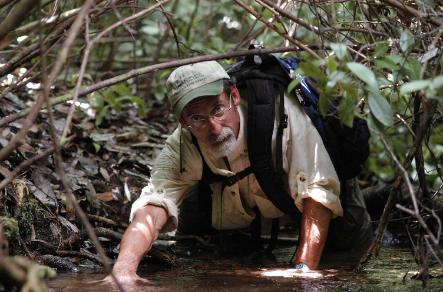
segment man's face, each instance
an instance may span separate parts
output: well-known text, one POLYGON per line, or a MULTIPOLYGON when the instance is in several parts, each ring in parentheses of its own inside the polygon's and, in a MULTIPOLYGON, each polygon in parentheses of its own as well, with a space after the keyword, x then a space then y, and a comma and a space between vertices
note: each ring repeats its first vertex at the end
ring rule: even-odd
POLYGON ((240 123, 240 119, 237 107, 240 101, 240 94, 234 86, 231 91, 231 98, 224 92, 217 96, 210 96, 198 99, 198 100, 187 105, 183 111, 180 121, 184 126, 187 126, 199 142, 208 146, 216 157, 226 156, 232 151, 235 146, 239 131, 240 123))

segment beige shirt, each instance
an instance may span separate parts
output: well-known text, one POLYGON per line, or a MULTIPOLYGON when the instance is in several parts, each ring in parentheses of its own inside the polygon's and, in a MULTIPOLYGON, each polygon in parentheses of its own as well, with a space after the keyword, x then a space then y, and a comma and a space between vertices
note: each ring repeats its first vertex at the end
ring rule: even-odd
MULTIPOLYGON (((301 212, 303 211, 303 199, 309 197, 322 204, 331 210, 334 217, 342 215, 343 211, 339 199, 340 187, 338 177, 320 136, 307 115, 293 98, 285 98, 285 110, 288 116, 288 126, 283 135, 283 167, 286 175, 284 179, 288 192, 294 199, 294 203, 301 212)), ((130 217, 130 221, 138 209, 148 204, 160 206, 167 210, 169 218, 162 231, 165 232, 175 230, 178 222, 178 208, 183 200, 188 189, 198 183, 201 178, 203 166, 201 156, 197 148, 192 142, 191 134, 187 129, 178 127, 167 140, 165 146, 156 160, 154 165, 150 182, 143 190, 139 198, 133 204, 130 217), (182 156, 182 171, 180 171, 180 151, 182 156)), ((255 217, 252 207, 257 206, 264 218, 277 218, 284 214, 274 206, 261 189, 254 175, 251 174, 230 187, 222 187, 222 183, 212 184, 212 226, 217 229, 231 229, 248 227, 255 217)), ((229 176, 241 171, 250 165, 246 137, 247 124, 245 119, 247 111, 246 106, 242 104, 238 109, 240 116, 240 130, 236 147, 228 158, 232 171, 228 171, 223 159, 214 158, 204 145, 200 145, 204 158, 212 172, 222 175, 229 176)), ((273 152, 275 145, 276 123, 274 123, 273 152)))

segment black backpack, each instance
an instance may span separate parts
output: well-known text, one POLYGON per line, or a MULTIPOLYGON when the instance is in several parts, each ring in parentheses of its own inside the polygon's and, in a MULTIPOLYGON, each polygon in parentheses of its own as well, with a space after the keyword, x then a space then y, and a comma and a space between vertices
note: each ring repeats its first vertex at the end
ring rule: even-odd
MULTIPOLYGON (((272 203, 284 213, 296 215, 298 211, 291 196, 287 191, 283 182, 282 143, 283 132, 287 125, 287 117, 284 111, 284 96, 289 84, 292 80, 291 71, 298 68, 298 58, 282 59, 270 54, 248 56, 230 67, 227 71, 239 90, 242 98, 246 98, 248 103, 247 136, 248 151, 251 166, 233 176, 228 177, 212 174, 205 161, 203 167, 203 175, 202 180, 208 183, 222 182, 226 185, 232 185, 249 174, 254 173, 260 186, 272 203), (278 125, 276 143, 276 158, 274 166, 272 155, 272 138, 274 127, 276 103, 278 107, 278 125)), ((305 113, 309 116, 320 135, 331 159, 340 181, 356 177, 360 172, 369 154, 369 131, 365 120, 355 118, 352 128, 343 125, 337 114, 337 104, 333 102, 327 115, 323 118, 318 109, 319 95, 308 78, 304 77, 296 87, 293 92, 299 101, 305 113)))

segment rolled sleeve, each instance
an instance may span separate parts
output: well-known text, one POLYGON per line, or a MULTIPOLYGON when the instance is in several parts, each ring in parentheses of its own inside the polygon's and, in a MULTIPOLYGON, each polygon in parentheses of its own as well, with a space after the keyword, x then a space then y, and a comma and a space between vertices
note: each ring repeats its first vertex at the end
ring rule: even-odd
POLYGON ((134 202, 132 206, 129 220, 132 221, 135 214, 138 210, 148 205, 153 205, 164 208, 168 214, 168 219, 161 231, 162 233, 172 231, 177 228, 178 220, 178 209, 177 205, 174 201, 155 191, 152 186, 147 186, 143 189, 139 198, 134 202))
POLYGON ((343 210, 341 205, 339 196, 340 192, 340 183, 338 177, 331 160, 320 136, 309 118, 302 110, 299 105, 289 99, 287 110, 293 112, 289 117, 289 125, 286 134, 286 154, 284 163, 289 176, 288 182, 291 194, 298 209, 303 213, 303 200, 310 197, 332 211, 333 217, 343 216, 343 210))
MULTIPOLYGON (((320 185, 316 184, 312 185, 307 185, 302 182, 300 182, 298 186, 298 195, 294 198, 297 208, 303 213, 303 199, 310 198, 320 203, 327 208, 331 210, 333 218, 339 216, 343 216, 343 210, 340 201, 339 196, 320 185)), ((328 182, 323 182, 326 184, 328 182)))
POLYGON ((164 208, 168 214, 168 219, 161 231, 162 233, 172 231, 176 229, 178 225, 178 209, 184 197, 187 190, 198 181, 201 179, 202 167, 202 161, 199 152, 193 144, 189 133, 185 133, 180 137, 181 133, 178 128, 167 140, 164 148, 156 159, 151 175, 152 175, 149 184, 143 188, 140 196, 132 205, 130 216, 130 221, 132 221, 136 212, 145 206, 150 204, 164 208), (183 169, 180 165, 180 155, 182 155, 183 169))

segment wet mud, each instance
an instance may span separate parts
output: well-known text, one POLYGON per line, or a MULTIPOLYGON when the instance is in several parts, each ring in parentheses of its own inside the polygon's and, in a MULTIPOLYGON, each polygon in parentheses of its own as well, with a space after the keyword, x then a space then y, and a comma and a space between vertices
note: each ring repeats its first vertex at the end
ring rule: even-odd
MULTIPOLYGON (((258 253, 243 255, 218 255, 188 251, 183 255, 179 255, 177 266, 166 268, 153 264, 141 266, 140 275, 149 280, 151 284, 136 288, 131 287, 126 291, 279 291, 422 291, 443 291, 443 270, 441 266, 435 265, 431 270, 434 277, 423 289, 422 282, 410 279, 419 270, 408 249, 396 247, 383 247, 378 256, 372 259, 362 273, 357 273, 352 270, 358 255, 350 253, 344 253, 330 252, 325 255, 319 270, 306 273, 299 273, 292 269, 288 262, 293 252, 293 247, 283 247, 275 249, 273 257, 258 253)), ((99 282, 105 274, 89 273, 62 273, 49 283, 50 291, 98 291, 111 292, 119 289, 99 282)))

